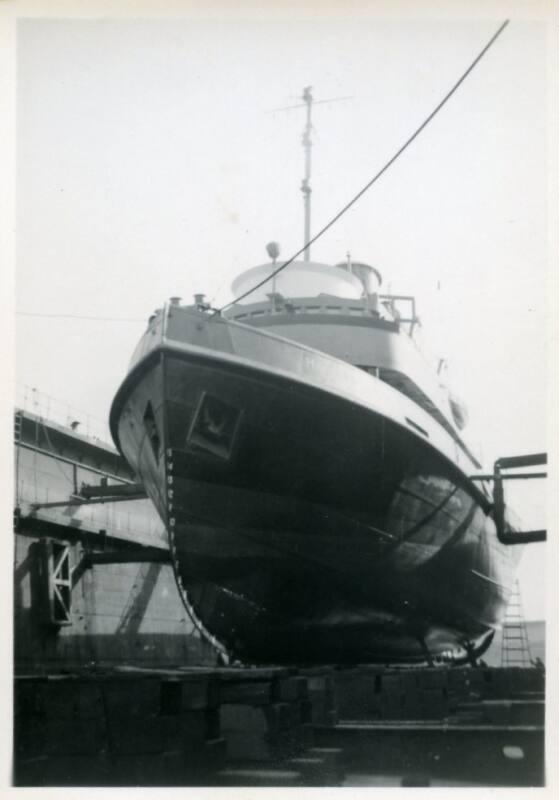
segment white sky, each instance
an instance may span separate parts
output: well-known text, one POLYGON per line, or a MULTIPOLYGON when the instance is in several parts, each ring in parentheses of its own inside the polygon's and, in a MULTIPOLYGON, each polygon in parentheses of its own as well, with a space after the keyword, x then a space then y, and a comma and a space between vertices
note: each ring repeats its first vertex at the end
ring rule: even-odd
MULTIPOLYGON (((500 19, 391 20, 358 17, 258 20, 249 15, 244 19, 103 20, 23 20, 18 27, 16 301, 18 311, 140 319, 135 323, 17 317, 17 379, 104 420, 147 316, 173 294, 186 299, 201 290, 218 305, 230 299, 229 284, 238 271, 266 260, 264 244, 277 239, 286 258, 302 244, 302 110, 269 114, 268 110, 296 103, 304 85, 313 85, 316 100, 349 95, 350 101, 314 107, 313 229, 321 227, 385 162, 433 108, 498 27, 500 19)), ((488 464, 497 456, 546 450, 545 410, 546 143, 546 38, 542 24, 515 19, 432 124, 358 205, 313 247, 313 259, 336 264, 347 252, 378 267, 393 292, 415 294, 427 344, 450 362, 449 383, 469 406, 473 443, 480 442, 488 464)), ((543 579, 545 545, 528 547, 520 572, 526 616, 544 617, 543 579)))

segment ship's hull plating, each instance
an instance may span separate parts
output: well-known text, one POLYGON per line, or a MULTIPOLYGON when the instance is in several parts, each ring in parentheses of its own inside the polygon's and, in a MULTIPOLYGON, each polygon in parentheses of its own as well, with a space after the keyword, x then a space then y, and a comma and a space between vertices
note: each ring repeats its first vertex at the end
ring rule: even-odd
POLYGON ((178 583, 186 603, 210 634, 241 658, 261 662, 324 662, 411 661, 425 657, 424 642, 432 655, 482 641, 499 622, 508 598, 512 573, 511 553, 497 541, 493 522, 463 474, 431 446, 390 419, 334 394, 273 373, 205 355, 201 350, 163 346, 144 359, 123 384, 112 409, 112 424, 120 449, 142 479, 168 529, 178 583))

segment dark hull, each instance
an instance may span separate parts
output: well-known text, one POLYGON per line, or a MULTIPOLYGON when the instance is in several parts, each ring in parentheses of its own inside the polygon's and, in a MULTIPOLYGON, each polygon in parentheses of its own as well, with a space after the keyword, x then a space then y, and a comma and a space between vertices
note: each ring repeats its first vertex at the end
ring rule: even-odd
POLYGON ((146 358, 126 380, 115 401, 111 417, 113 430, 122 452, 141 477, 168 529, 178 582, 186 602, 209 633, 241 658, 259 662, 321 662, 414 661, 425 657, 424 643, 433 656, 484 639, 498 625, 508 598, 512 573, 511 552, 498 543, 493 522, 464 475, 435 449, 388 418, 333 394, 267 372, 165 347, 146 358))

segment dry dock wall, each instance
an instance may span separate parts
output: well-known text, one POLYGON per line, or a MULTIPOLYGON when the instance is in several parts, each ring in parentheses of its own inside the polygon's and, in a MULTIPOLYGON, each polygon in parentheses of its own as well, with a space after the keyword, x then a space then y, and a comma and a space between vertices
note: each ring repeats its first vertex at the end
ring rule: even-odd
POLYGON ((166 532, 148 499, 73 505, 83 484, 122 486, 136 481, 123 459, 108 445, 26 412, 16 415, 15 473, 16 477, 14 563, 14 656, 16 673, 49 672, 92 665, 116 665, 122 663, 155 666, 196 664, 211 665, 217 663, 213 648, 203 640, 180 599, 169 558, 166 532))
MULTIPOLYGON (((104 564, 86 569, 73 587, 69 625, 54 625, 46 616, 45 609, 48 578, 45 574, 44 539, 40 534, 33 536, 24 531, 16 536, 15 623, 15 666, 18 673, 70 669, 89 664, 108 665, 123 663, 147 665, 205 664, 215 663, 213 652, 204 644, 180 601, 170 564, 104 564)), ((70 563, 74 567, 83 557, 83 544, 68 542, 70 563)))

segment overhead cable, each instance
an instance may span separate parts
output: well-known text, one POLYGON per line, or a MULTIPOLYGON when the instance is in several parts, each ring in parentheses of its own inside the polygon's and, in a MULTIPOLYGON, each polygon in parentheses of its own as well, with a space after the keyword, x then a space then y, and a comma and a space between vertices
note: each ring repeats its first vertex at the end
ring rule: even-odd
POLYGON ((40 313, 17 311, 16 314, 18 316, 52 318, 58 318, 95 321, 112 322, 145 322, 145 319, 135 318, 119 318, 90 316, 85 316, 70 314, 44 313, 40 313))

